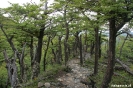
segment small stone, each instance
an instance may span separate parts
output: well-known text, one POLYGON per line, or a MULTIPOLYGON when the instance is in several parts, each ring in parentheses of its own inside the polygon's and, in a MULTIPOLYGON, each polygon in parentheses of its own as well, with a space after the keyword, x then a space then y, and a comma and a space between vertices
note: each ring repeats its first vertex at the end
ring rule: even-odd
POLYGON ((41 82, 38 82, 38 88, 42 87, 43 86, 45 85, 41 82))
POLYGON ((61 82, 64 80, 60 78, 56 79, 61 82))
POLYGON ((73 81, 73 78, 70 77, 66 80, 70 81, 73 81))
POLYGON ((84 75, 80 74, 78 75, 81 77, 84 75))
POLYGON ((51 83, 47 82, 44 84, 46 88, 50 88, 50 84, 51 83))
POLYGON ((69 73, 67 73, 66 76, 71 76, 71 74, 69 73))

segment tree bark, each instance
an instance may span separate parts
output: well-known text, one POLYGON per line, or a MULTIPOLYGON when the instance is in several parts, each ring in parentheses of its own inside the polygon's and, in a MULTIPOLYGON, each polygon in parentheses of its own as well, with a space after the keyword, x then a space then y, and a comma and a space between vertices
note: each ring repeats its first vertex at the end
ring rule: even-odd
POLYGON ((97 28, 95 28, 95 61, 94 70, 94 74, 97 74, 98 72, 98 65, 99 53, 99 29, 97 28))
POLYGON ((78 51, 79 43, 79 36, 78 38, 79 32, 77 31, 74 36, 75 36, 75 40, 73 44, 73 48, 74 56, 73 54, 74 57, 78 55, 78 51))
POLYGON ((49 35, 47 44, 46 49, 44 54, 43 63, 43 69, 45 72, 46 68, 46 57, 49 46, 50 42, 50 37, 49 35))
POLYGON ((80 65, 82 66, 83 65, 83 61, 82 50, 82 39, 81 34, 79 40, 79 45, 80 57, 80 65))
POLYGON ((16 54, 15 52, 14 58, 10 59, 8 57, 6 51, 3 52, 5 59, 5 61, 7 65, 6 66, 8 74, 8 77, 12 88, 17 88, 18 83, 17 72, 16 59, 16 54))
POLYGON ((91 41, 90 51, 91 57, 93 55, 94 51, 94 45, 95 47, 94 41, 91 41))
POLYGON ((26 82, 26 78, 25 69, 24 59, 24 55, 26 44, 26 42, 23 46, 21 55, 20 60, 20 70, 21 78, 22 82, 26 82))
POLYGON ((35 55, 35 59, 33 61, 33 68, 32 66, 33 74, 32 79, 36 79, 34 78, 38 77, 38 75, 40 72, 40 64, 42 53, 42 46, 43 42, 44 30, 46 29, 43 28, 41 29, 40 30, 38 38, 38 42, 36 51, 35 55))
POLYGON ((61 64, 62 57, 62 53, 61 40, 62 36, 59 36, 58 39, 59 40, 58 43, 58 56, 57 63, 60 64, 61 64))
POLYGON ((34 55, 34 53, 33 49, 34 51, 33 46, 33 36, 31 36, 31 39, 29 47, 30 45, 30 52, 31 64, 31 68, 33 65, 33 61, 32 63, 34 55))
POLYGON ((88 48, 87 39, 87 31, 86 29, 85 34, 84 45, 85 45, 84 50, 86 53, 88 48))
POLYGON ((101 58, 101 32, 99 35, 99 58, 101 58))
POLYGON ((115 50, 116 44, 115 46, 116 42, 116 34, 117 32, 115 26, 115 17, 114 19, 113 17, 109 19, 109 47, 108 58, 108 62, 106 72, 104 76, 103 82, 102 83, 101 88, 108 88, 109 86, 110 81, 111 83, 112 74, 113 76, 114 68, 113 70, 115 63, 115 50))
POLYGON ((65 61, 65 66, 67 62, 69 57, 68 56, 69 52, 68 48, 68 44, 69 32, 69 26, 68 28, 69 25, 67 21, 67 16, 66 18, 67 13, 67 9, 66 11, 67 5, 65 5, 64 12, 63 16, 64 14, 64 22, 66 33, 65 39, 64 42, 64 47, 65 61))
MULTIPOLYGON (((53 60, 54 58, 54 62, 56 62, 56 58, 57 60, 55 51, 52 47, 51 49, 54 56, 53 59, 51 61, 53 64, 53 60)), ((52 46, 54 45, 52 40, 51 38, 51 42, 52 46)))

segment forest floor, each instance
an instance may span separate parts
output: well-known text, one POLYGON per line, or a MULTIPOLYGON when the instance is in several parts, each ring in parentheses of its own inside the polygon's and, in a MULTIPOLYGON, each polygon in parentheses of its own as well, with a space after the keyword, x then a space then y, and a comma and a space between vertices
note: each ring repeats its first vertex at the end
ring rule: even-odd
POLYGON ((69 66, 67 67, 71 70, 65 73, 63 72, 59 72, 57 77, 56 80, 58 80, 58 86, 57 84, 55 85, 51 85, 51 87, 49 88, 92 88, 88 86, 89 82, 88 84, 88 76, 93 72, 87 68, 80 66, 80 60, 78 59, 73 59, 69 61, 67 66, 69 66))

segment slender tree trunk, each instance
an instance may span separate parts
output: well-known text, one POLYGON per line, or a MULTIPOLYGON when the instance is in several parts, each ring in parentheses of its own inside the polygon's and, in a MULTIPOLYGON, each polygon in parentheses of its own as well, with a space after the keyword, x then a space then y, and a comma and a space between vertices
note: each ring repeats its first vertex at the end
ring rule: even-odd
POLYGON ((85 43, 84 51, 87 52, 88 45, 87 42, 87 29, 85 32, 85 38, 84 42, 85 40, 84 45, 85 43))
POLYGON ((109 35, 110 33, 109 38, 109 47, 108 58, 108 62, 106 72, 104 76, 103 82, 102 83, 101 88, 108 88, 109 86, 110 81, 111 83, 111 79, 113 75, 114 69, 113 70, 115 63, 115 54, 116 40, 116 34, 117 32, 115 26, 115 18, 110 18, 109 23, 109 35))
POLYGON ((59 40, 58 43, 59 43, 58 48, 58 58, 57 63, 60 64, 61 64, 62 56, 62 51, 61 42, 61 38, 63 37, 59 36, 58 39, 59 40))
POLYGON ((44 54, 44 58, 43 61, 44 59, 43 64, 44 65, 43 68, 44 72, 46 69, 46 57, 49 46, 50 42, 50 35, 48 38, 47 46, 44 54))
POLYGON ((24 55, 26 44, 26 42, 23 46, 23 47, 20 59, 20 69, 21 79, 22 83, 25 82, 26 82, 26 78, 25 69, 24 59, 24 55))
POLYGON ((64 19, 66 32, 66 36, 64 42, 64 48, 65 60, 65 66, 67 62, 69 57, 68 56, 68 51, 69 53, 68 48, 68 43, 69 33, 69 29, 66 15, 67 13, 66 14, 67 10, 66 12, 67 5, 65 5, 64 14, 64 19))
POLYGON ((75 42, 73 43, 73 47, 74 57, 78 55, 78 51, 79 43, 79 37, 78 36, 79 32, 77 31, 74 36, 75 36, 75 42))
POLYGON ((82 38, 80 34, 79 45, 80 57, 80 64, 82 67, 83 63, 83 59, 82 52, 83 54, 82 49, 82 38))
POLYGON ((99 58, 101 58, 101 34, 100 32, 99 39, 99 58))
POLYGON ((90 52, 91 56, 93 55, 94 49, 94 45, 95 47, 94 41, 91 41, 90 52))
POLYGON ((98 72, 98 65, 99 53, 99 29, 97 28, 95 28, 95 61, 94 70, 94 74, 97 74, 98 72))
POLYGON ((68 58, 68 48, 67 50, 68 46, 67 48, 67 42, 68 41, 64 40, 64 48, 65 60, 65 66, 67 64, 68 58))
POLYGON ((34 53, 33 49, 34 51, 33 46, 33 36, 31 36, 30 47, 30 52, 31 64, 31 68, 33 66, 33 62, 31 61, 33 61, 34 53))
MULTIPOLYGON (((51 49, 54 56, 53 60, 54 58, 54 61, 55 63, 57 58, 55 57, 57 57, 54 49, 52 48, 51 49)), ((51 42, 52 46, 54 45, 52 39, 51 42)), ((52 60, 52 62, 53 62, 53 61, 52 60)))
POLYGON ((80 42, 79 37, 79 32, 77 31, 75 35, 76 39, 77 48, 76 46, 77 50, 77 55, 78 53, 79 46, 80 42))

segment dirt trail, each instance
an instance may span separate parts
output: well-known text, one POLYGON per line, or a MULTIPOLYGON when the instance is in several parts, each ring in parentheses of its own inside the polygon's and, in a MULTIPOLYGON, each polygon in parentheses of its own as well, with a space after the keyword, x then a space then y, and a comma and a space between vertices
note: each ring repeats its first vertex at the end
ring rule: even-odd
POLYGON ((55 87, 58 88, 92 88, 90 87, 89 87, 86 85, 82 83, 81 84, 81 80, 84 80, 85 81, 87 77, 88 75, 89 77, 89 75, 91 71, 91 69, 89 72, 89 69, 84 67, 82 67, 78 64, 80 63, 79 59, 72 59, 74 60, 70 60, 68 63, 68 67, 71 68, 71 72, 69 73, 67 73, 62 76, 57 78, 57 79, 61 84, 62 87, 55 87))

